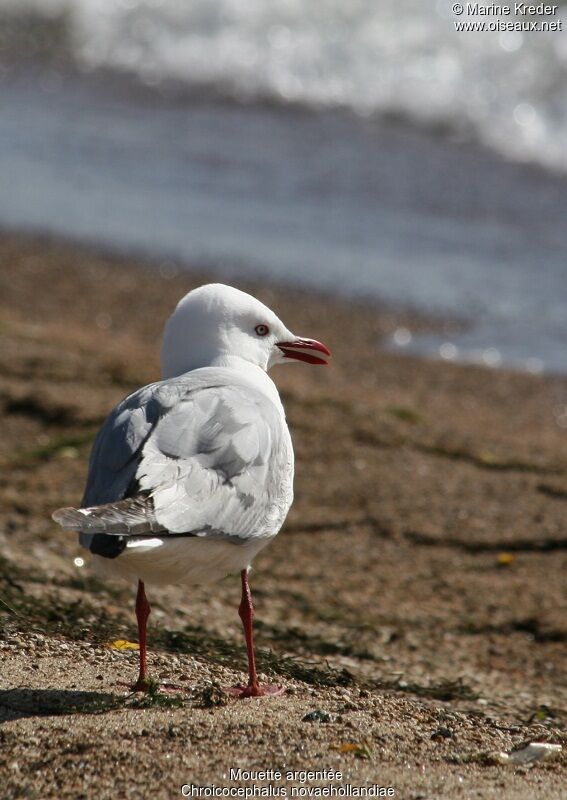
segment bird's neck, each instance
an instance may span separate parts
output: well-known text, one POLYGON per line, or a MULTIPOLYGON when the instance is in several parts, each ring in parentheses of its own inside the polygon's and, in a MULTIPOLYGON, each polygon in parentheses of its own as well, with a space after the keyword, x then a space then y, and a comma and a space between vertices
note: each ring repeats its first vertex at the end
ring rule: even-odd
POLYGON ((238 374, 240 378, 243 378, 257 389, 268 396, 281 411, 284 416, 285 416, 280 397, 276 386, 265 370, 240 356, 223 354, 216 357, 210 364, 211 367, 221 367, 235 370, 238 374))

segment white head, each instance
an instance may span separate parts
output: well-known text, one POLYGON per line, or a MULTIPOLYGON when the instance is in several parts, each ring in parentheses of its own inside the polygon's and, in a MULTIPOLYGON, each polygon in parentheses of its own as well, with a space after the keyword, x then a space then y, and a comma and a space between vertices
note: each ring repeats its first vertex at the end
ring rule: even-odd
POLYGON ((171 378, 200 367, 232 364, 234 358, 240 358, 265 370, 278 363, 284 363, 289 359, 301 360, 314 364, 326 364, 331 353, 326 346, 314 340, 299 338, 292 334, 269 308, 253 297, 232 287, 221 284, 208 284, 195 289, 182 298, 166 324, 161 353, 162 374, 164 378, 171 378))

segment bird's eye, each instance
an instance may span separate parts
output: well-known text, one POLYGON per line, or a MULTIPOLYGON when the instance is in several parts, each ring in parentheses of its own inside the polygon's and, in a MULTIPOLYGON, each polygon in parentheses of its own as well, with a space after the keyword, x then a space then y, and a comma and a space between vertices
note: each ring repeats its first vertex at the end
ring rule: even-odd
POLYGON ((260 324, 255 327, 255 331, 257 335, 262 337, 266 336, 269 332, 269 327, 264 324, 260 324))

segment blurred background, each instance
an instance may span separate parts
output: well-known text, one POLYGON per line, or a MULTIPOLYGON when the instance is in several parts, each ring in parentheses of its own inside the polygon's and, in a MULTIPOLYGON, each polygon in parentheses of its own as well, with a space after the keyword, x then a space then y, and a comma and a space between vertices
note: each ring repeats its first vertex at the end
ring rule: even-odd
POLYGON ((0 226, 5 229, 56 234, 154 258, 172 272, 193 264, 235 281, 242 277, 304 285, 324 291, 379 300, 461 322, 420 337, 403 327, 391 337, 390 347, 450 360, 473 360, 495 367, 503 364, 534 372, 567 373, 567 179, 567 8, 561 5, 554 17, 566 30, 550 33, 456 33, 450 2, 412 0, 163 0, 0 0, 0 226))

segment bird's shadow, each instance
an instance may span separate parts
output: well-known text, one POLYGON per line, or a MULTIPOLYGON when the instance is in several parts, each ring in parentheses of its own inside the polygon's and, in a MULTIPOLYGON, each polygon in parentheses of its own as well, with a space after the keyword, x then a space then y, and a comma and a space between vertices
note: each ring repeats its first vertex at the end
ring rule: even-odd
POLYGON ((67 690, 43 689, 17 688, 18 689, 0 690, 0 724, 17 719, 28 717, 53 716, 73 714, 99 714, 119 708, 124 701, 120 696, 102 692, 67 690))

